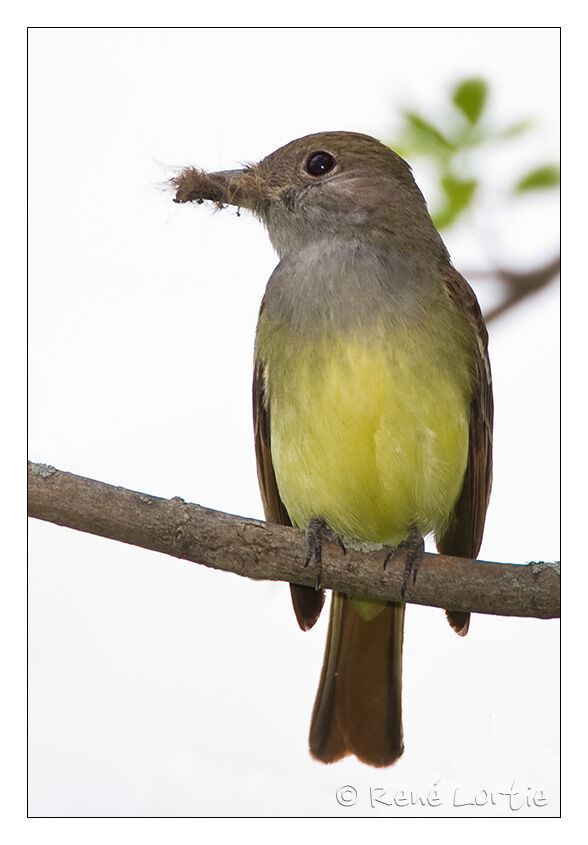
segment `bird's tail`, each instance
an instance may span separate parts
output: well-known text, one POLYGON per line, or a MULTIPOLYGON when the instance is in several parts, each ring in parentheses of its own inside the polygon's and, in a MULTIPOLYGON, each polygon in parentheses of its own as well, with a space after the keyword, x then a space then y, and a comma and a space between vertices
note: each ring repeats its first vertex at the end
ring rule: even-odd
POLYGON ((403 752, 403 739, 401 703, 403 630, 405 605, 391 603, 383 604, 377 615, 369 621, 357 612, 353 601, 338 593, 333 594, 325 656, 310 729, 310 750, 314 757, 326 763, 333 762, 353 753, 361 762, 380 767, 392 765, 403 752))

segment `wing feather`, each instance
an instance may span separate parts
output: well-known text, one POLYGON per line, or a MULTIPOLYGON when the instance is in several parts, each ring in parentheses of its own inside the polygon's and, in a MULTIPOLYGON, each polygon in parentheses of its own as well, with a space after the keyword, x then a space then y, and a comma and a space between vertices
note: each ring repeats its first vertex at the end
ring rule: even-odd
MULTIPOLYGON (((469 439, 468 460, 461 494, 455 505, 449 522, 443 533, 435 539, 440 553, 476 559, 480 549, 492 482, 492 456, 493 402, 491 372, 488 354, 488 334, 476 296, 466 280, 451 267, 444 281, 445 290, 453 305, 468 321, 473 328, 476 341, 473 358, 472 396, 469 421, 469 439)), ((447 610, 448 621, 459 635, 466 635, 469 624, 469 613, 447 610)))
MULTIPOLYGON (((262 362, 256 359, 254 368, 253 391, 253 410, 255 445, 258 477, 264 511, 267 521, 285 525, 292 524, 285 506, 280 496, 274 470, 271 452, 271 441, 269 409, 267 400, 264 368, 262 362)), ((310 629, 315 623, 320 615, 325 599, 324 591, 301 585, 290 584, 293 606, 299 626, 304 630, 310 629)))

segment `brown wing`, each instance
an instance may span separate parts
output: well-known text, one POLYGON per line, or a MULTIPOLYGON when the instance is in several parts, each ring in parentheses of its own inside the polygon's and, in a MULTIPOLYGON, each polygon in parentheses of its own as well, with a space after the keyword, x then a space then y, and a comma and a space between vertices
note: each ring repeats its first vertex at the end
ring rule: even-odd
MULTIPOLYGON (((446 291, 453 304, 470 323, 474 329, 476 340, 473 363, 473 388, 469 422, 469 444, 468 461, 461 494, 455 506, 447 528, 441 536, 436 537, 437 547, 440 553, 476 559, 481 544, 492 481, 492 450, 493 404, 491 373, 488 352, 488 335, 482 314, 475 295, 469 285, 459 273, 452 268, 444 281, 446 291)), ((467 633, 470 613, 447 611, 448 620, 457 633, 463 636, 467 633)))
MULTIPOLYGON (((292 524, 279 493, 273 466, 271 452, 269 409, 265 393, 265 383, 263 365, 257 360, 254 367, 253 390, 253 415, 258 478, 265 515, 267 521, 286 525, 292 524)), ((299 626, 304 630, 310 629, 315 623, 320 615, 325 599, 324 591, 301 585, 290 584, 293 606, 299 626)))

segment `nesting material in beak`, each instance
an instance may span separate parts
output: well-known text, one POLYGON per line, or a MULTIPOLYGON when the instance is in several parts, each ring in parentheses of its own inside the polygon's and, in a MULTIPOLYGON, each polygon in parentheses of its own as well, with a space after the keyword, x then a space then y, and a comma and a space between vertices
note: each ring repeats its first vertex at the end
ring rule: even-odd
POLYGON ((263 188, 255 167, 246 168, 241 170, 233 170, 208 173, 193 167, 188 167, 170 181, 177 191, 173 201, 180 203, 191 202, 201 203, 207 200, 214 202, 220 209, 226 205, 232 205, 245 208, 255 212, 259 210, 265 200, 262 192, 263 188))

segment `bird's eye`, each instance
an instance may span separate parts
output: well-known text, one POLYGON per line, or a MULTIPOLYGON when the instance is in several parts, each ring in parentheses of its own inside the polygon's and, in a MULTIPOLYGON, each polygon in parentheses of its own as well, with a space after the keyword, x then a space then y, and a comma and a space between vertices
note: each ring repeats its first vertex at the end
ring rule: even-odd
POLYGON ((306 169, 308 173, 314 176, 320 176, 329 172, 335 165, 335 160, 332 155, 327 152, 322 151, 318 151, 311 154, 308 158, 306 164, 306 169))

